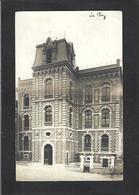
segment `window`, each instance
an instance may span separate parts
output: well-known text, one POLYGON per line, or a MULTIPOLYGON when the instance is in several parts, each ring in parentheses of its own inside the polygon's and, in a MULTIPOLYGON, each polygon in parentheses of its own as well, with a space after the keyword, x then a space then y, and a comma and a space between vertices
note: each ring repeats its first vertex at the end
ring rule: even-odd
POLYGON ((22 101, 24 101, 23 103, 24 107, 23 105, 24 109, 29 109, 29 95, 27 94, 24 95, 24 100, 22 101))
POLYGON ((102 166, 104 167, 108 167, 108 159, 103 159, 103 163, 102 166))
POLYGON ((46 79, 44 83, 44 97, 47 98, 52 98, 53 96, 53 82, 51 78, 47 79, 46 79))
POLYGON ((51 132, 46 132, 45 136, 46 135, 48 137, 52 136, 51 135, 51 132))
POLYGON ((73 85, 71 81, 70 83, 70 99, 72 99, 73 87, 73 85))
POLYGON ((89 85, 85 87, 85 103, 92 103, 92 86, 89 85))
POLYGON ((28 136, 24 136, 24 151, 30 150, 29 149, 29 137, 28 136))
POLYGON ((104 134, 103 136, 102 134, 101 141, 101 151, 108 151, 109 142, 109 138, 108 135, 104 134))
POLYGON ((109 127, 110 125, 110 111, 107 107, 106 109, 103 109, 102 112, 102 122, 101 120, 102 127, 109 127))
POLYGON ((46 63, 51 63, 52 59, 52 49, 50 47, 48 50, 47 48, 46 55, 46 63))
POLYGON ((45 110, 45 124, 48 125, 52 125, 52 107, 50 106, 46 106, 44 110, 45 110))
POLYGON ((24 130, 29 130, 29 115, 24 115, 24 130))
POLYGON ((85 135, 84 140, 84 151, 91 151, 91 136, 89 135, 85 135))
POLYGON ((72 127, 72 108, 70 108, 69 119, 69 126, 72 127))
POLYGON ((107 85, 103 85, 102 90, 102 101, 110 101, 110 87, 108 83, 107 85))
POLYGON ((91 128, 92 126, 92 111, 90 110, 86 110, 85 113, 85 128, 91 128))

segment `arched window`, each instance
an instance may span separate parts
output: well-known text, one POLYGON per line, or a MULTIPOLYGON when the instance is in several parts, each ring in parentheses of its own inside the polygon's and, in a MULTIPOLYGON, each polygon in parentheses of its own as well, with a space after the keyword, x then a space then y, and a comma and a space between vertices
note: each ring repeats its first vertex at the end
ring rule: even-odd
POLYGON ((47 48, 46 55, 46 63, 51 63, 52 59, 52 49, 50 47, 48 50, 47 48))
POLYGON ((24 109, 28 109, 29 107, 29 94, 25 94, 24 97, 23 101, 23 105, 24 109))
POLYGON ((90 110, 86 110, 85 113, 85 128, 91 128, 92 126, 92 111, 90 110))
POLYGON ((24 130, 29 130, 29 115, 24 115, 24 130))
POLYGON ((102 101, 106 102, 104 101, 110 101, 110 88, 109 84, 104 84, 102 87, 102 98, 101 96, 102 101))
POLYGON ((87 134, 86 136, 85 134, 84 141, 84 151, 91 151, 91 136, 87 134))
POLYGON ((102 127, 109 127, 110 125, 110 111, 107 107, 105 110, 105 107, 102 111, 102 116, 101 114, 102 119, 101 117, 101 123, 102 127))
POLYGON ((85 103, 92 103, 92 86, 91 85, 87 85, 85 88, 85 103))
POLYGON ((108 151, 109 145, 109 138, 107 134, 103 134, 105 135, 102 135, 101 140, 101 151, 108 151))
POLYGON ((44 110, 45 110, 45 124, 48 125, 52 125, 52 107, 50 106, 46 106, 44 110))
POLYGON ((53 96, 53 82, 51 78, 47 79, 46 79, 44 83, 44 97, 47 98, 52 98, 53 96))
POLYGON ((24 151, 28 151, 29 149, 29 137, 28 136, 24 136, 24 151))

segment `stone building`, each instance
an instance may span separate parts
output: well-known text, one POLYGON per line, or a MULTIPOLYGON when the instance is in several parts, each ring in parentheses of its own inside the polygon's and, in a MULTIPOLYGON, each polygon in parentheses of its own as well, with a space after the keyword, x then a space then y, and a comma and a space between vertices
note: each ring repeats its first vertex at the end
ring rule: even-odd
POLYGON ((49 37, 46 42, 36 46, 36 54, 34 63, 32 67, 33 73, 33 78, 25 80, 18 79, 18 117, 17 140, 17 160, 37 162, 44 164, 53 164, 58 163, 66 164, 80 160, 80 155, 88 156, 89 155, 93 156, 93 163, 98 167, 110 167, 113 156, 115 160, 119 159, 122 155, 122 141, 123 137, 122 118, 122 74, 119 60, 117 60, 115 64, 93 68, 81 70, 75 65, 75 56, 73 44, 68 42, 64 39, 56 40, 52 41, 49 37))

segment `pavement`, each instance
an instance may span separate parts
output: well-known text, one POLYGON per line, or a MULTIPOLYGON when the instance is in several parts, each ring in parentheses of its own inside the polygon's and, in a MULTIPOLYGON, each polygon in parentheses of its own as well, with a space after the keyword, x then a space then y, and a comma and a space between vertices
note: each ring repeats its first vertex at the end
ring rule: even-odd
POLYGON ((42 165, 38 163, 16 163, 16 181, 119 181, 123 180, 123 176, 121 175, 104 175, 91 173, 85 172, 81 172, 80 168, 78 167, 67 167, 63 165, 55 164, 57 165, 42 165))

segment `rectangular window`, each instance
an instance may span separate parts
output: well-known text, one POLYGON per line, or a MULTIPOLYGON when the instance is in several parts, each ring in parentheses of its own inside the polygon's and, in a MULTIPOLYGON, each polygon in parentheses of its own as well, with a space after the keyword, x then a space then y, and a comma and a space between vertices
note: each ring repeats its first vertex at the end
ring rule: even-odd
POLYGON ((110 101, 110 88, 109 87, 106 87, 102 88, 102 101, 110 101))
POLYGON ((108 159, 103 159, 103 165, 101 166, 105 167, 108 167, 108 159))
POLYGON ((92 86, 88 85, 90 86, 86 86, 85 89, 85 103, 92 103, 92 86))

